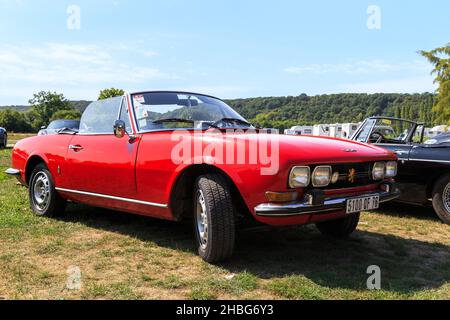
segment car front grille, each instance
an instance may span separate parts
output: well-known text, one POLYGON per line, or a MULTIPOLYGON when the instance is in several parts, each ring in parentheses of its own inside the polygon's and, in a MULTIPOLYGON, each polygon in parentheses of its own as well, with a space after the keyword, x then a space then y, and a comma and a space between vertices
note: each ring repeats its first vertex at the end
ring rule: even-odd
MULTIPOLYGON (((372 173, 373 163, 350 163, 348 164, 339 164, 331 165, 333 174, 337 172, 339 173, 339 179, 335 184, 331 183, 326 187, 320 189, 330 190, 331 189, 339 189, 356 187, 370 185, 376 182, 372 179, 372 173)), ((315 169, 318 165, 311 167, 311 173, 315 169)))

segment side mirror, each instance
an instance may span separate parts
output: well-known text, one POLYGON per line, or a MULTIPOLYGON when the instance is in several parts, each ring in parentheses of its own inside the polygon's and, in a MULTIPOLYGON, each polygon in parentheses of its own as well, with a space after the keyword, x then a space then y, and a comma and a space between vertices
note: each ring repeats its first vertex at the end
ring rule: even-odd
POLYGON ((40 129, 42 130, 46 129, 46 126, 41 126, 40 129))
POLYGON ((114 131, 114 135, 118 138, 122 138, 127 134, 126 131, 126 125, 124 121, 120 120, 116 120, 113 127, 114 131))

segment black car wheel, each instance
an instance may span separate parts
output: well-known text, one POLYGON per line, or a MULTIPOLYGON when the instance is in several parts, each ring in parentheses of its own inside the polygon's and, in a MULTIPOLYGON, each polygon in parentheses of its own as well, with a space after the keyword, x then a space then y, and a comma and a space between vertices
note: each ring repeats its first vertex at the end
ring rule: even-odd
POLYGON ((322 222, 315 224, 320 232, 325 235, 330 236, 337 238, 345 238, 352 234, 356 229, 358 225, 360 217, 360 213, 355 213, 340 219, 322 222))
POLYGON ((209 174, 197 178, 194 196, 194 229, 196 237, 196 245, 200 256, 206 261, 211 263, 224 260, 232 256, 234 248, 235 238, 235 233, 234 210, 232 199, 227 183, 221 175, 213 174, 209 174))
POLYGON ((433 208, 441 220, 446 223, 450 225, 450 175, 445 175, 439 179, 435 184, 433 188, 432 199, 433 208))
POLYGON ((39 164, 33 171, 30 179, 29 190, 30 207, 36 215, 43 216, 55 216, 63 214, 67 201, 60 197, 58 193, 56 192, 53 178, 47 167, 43 164, 39 164))

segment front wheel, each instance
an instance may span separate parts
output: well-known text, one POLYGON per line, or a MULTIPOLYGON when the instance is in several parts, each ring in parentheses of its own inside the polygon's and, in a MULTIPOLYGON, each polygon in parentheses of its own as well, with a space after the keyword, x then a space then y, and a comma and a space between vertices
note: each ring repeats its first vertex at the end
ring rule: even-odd
POLYGON ((433 189, 432 198, 432 202, 434 210, 442 221, 447 224, 450 224, 450 175, 445 175, 439 179, 435 184, 433 189))
POLYGON ((360 213, 355 213, 339 219, 335 220, 318 223, 316 225, 320 232, 325 235, 330 236, 337 238, 345 238, 352 234, 356 229, 359 223, 360 213))
POLYGON ((211 263, 224 260, 232 256, 234 248, 235 236, 234 207, 228 184, 222 176, 217 174, 207 174, 199 177, 196 182, 194 197, 194 227, 198 252, 202 259, 211 263))
POLYGON ((30 179, 29 190, 30 207, 36 215, 49 217, 63 214, 67 202, 56 192, 53 178, 47 167, 43 164, 39 164, 33 171, 30 179))

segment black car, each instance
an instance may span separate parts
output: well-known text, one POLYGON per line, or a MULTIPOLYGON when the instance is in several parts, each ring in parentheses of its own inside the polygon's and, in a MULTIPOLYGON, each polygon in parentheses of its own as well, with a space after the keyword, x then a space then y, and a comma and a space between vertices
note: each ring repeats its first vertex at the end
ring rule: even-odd
POLYGON ((7 146, 7 133, 6 129, 5 129, 1 127, 0 128, 0 148, 6 148, 7 146))
POLYGON ((450 134, 443 134, 432 139, 424 141, 424 125, 419 123, 402 119, 385 117, 372 117, 365 120, 352 137, 356 141, 371 143, 388 149, 396 153, 399 159, 398 174, 396 179, 399 189, 403 192, 399 201, 422 205, 432 204, 436 213, 445 223, 450 224, 450 134))
POLYGON ((79 131, 78 130, 80 125, 80 121, 78 120, 55 120, 50 123, 48 127, 41 127, 41 129, 38 133, 38 135, 45 135, 58 134, 58 132, 64 129, 73 130, 79 131))

